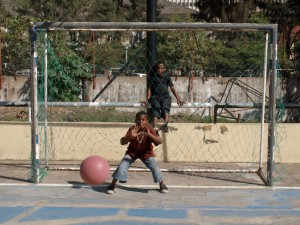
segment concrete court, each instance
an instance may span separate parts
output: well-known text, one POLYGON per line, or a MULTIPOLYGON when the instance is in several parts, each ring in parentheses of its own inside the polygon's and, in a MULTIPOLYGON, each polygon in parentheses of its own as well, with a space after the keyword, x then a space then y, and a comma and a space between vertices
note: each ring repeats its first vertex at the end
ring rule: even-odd
POLYGON ((237 224, 278 224, 283 225, 300 224, 300 164, 288 164, 282 165, 280 177, 273 187, 264 186, 260 178, 255 174, 249 174, 241 176, 232 175, 224 176, 216 175, 192 176, 168 173, 164 173, 166 182, 169 188, 169 194, 162 194, 158 192, 158 187, 152 181, 152 175, 148 172, 130 172, 128 184, 119 184, 114 195, 104 194, 108 183, 95 187, 89 187, 82 182, 78 171, 49 171, 43 182, 39 184, 33 184, 26 181, 29 166, 25 164, 13 164, 1 161, 0 166, 0 224, 86 224, 115 225, 146 225, 163 224, 167 225, 188 224, 218 224, 222 225, 237 224))

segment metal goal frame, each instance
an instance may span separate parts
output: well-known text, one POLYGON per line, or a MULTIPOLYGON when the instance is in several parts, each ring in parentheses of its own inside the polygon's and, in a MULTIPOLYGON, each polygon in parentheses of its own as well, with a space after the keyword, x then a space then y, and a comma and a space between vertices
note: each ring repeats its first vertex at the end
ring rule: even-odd
MULTIPOLYGON (((38 55, 37 52, 37 31, 85 31, 130 31, 130 30, 151 32, 155 31, 182 30, 202 30, 225 31, 232 31, 236 30, 243 31, 262 31, 269 35, 270 35, 271 52, 270 59, 269 77, 270 81, 269 86, 269 101, 267 106, 269 110, 268 131, 268 148, 267 169, 266 186, 273 186, 274 180, 274 162, 275 134, 276 100, 276 93, 277 71, 276 65, 277 59, 277 48, 278 24, 269 24, 239 23, 186 23, 164 22, 81 22, 38 22, 36 23, 30 23, 29 29, 30 37, 31 69, 31 148, 33 176, 31 180, 35 183, 40 182, 40 159, 39 144, 38 121, 38 104, 37 83, 38 79, 37 64, 38 55)), ((47 105, 46 100, 44 105, 47 105)))

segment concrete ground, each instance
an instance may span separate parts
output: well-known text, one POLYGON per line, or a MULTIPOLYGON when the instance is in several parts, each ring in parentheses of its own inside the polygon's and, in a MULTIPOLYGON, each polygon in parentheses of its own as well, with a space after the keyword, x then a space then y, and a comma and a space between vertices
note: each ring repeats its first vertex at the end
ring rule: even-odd
POLYGON ((222 225, 237 224, 273 224, 299 224, 300 216, 300 164, 282 164, 277 166, 276 178, 273 187, 265 186, 261 178, 256 174, 183 174, 164 172, 165 181, 169 188, 169 193, 161 194, 158 190, 158 185, 153 183, 151 174, 147 172, 129 172, 129 182, 125 184, 118 183, 115 195, 106 195, 105 191, 110 179, 102 185, 91 187, 83 183, 78 170, 49 170, 40 184, 34 184, 27 181, 30 166, 25 162, 0 161, 0 224, 79 224, 132 225, 142 224, 146 225, 163 224, 167 225, 188 224, 218 224, 222 225))

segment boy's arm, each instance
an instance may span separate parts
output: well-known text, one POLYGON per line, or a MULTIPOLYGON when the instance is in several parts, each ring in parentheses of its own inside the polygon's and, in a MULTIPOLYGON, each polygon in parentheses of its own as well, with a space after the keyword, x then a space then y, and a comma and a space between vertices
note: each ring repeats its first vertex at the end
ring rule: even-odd
POLYGON ((162 143, 162 140, 160 136, 152 134, 153 133, 148 133, 148 137, 151 138, 151 139, 153 142, 155 146, 156 146, 162 143))
POLYGON ((171 90, 173 94, 176 98, 177 100, 177 104, 181 106, 187 102, 182 101, 177 92, 174 86, 174 85, 170 87, 171 90))
POLYGON ((126 135, 120 139, 120 141, 121 145, 125 145, 129 143, 130 139, 129 135, 126 135))
POLYGON ((147 102, 149 102, 151 98, 151 81, 150 77, 147 77, 147 89, 146 98, 147 102))
POLYGON ((129 143, 132 138, 131 132, 131 128, 130 127, 125 136, 120 139, 120 143, 121 145, 125 145, 129 143))
POLYGON ((147 91, 147 96, 146 97, 147 103, 150 101, 151 97, 151 90, 150 86, 148 86, 147 91))
POLYGON ((142 104, 142 106, 147 106, 147 105, 151 98, 151 90, 150 86, 149 79, 147 79, 147 85, 146 96, 146 100, 141 102, 142 104))
POLYGON ((146 135, 151 139, 155 146, 156 146, 162 143, 162 139, 161 138, 156 132, 153 128, 154 127, 147 126, 146 129, 147 127, 147 132, 143 133, 146 135))

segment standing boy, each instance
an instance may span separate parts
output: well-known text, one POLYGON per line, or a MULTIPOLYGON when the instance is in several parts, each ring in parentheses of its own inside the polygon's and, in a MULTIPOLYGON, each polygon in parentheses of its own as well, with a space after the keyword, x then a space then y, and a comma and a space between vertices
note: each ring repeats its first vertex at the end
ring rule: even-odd
POLYGON ((167 132, 169 131, 168 125, 171 105, 172 101, 168 88, 170 88, 173 94, 177 100, 177 104, 181 106, 185 103, 179 96, 169 75, 165 74, 166 70, 165 65, 161 62, 154 64, 148 76, 147 83, 147 102, 150 102, 152 111, 153 121, 153 126, 156 131, 158 131, 157 125, 159 118, 164 118, 164 124, 160 128, 162 131, 167 132))

